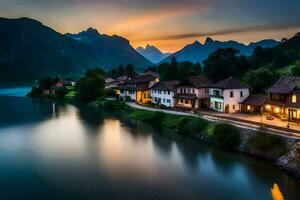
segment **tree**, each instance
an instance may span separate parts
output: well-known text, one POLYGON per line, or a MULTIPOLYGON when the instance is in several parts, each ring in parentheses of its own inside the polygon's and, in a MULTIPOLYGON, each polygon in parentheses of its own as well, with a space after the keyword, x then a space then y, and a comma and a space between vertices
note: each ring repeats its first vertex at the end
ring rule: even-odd
POLYGON ((269 68, 263 68, 263 67, 256 70, 251 70, 247 72, 244 78, 244 80, 249 86, 250 84, 253 93, 265 93, 266 89, 267 89, 273 85, 280 76, 281 75, 277 72, 273 70, 267 69, 269 68))
POLYGON ((125 71, 125 75, 130 76, 134 75, 135 73, 133 69, 133 65, 129 64, 128 66, 127 64, 125 71))
POLYGON ((298 61, 295 65, 295 66, 291 68, 291 75, 300 77, 300 62, 298 61))
POLYGON ((93 70, 88 70, 85 77, 82 78, 77 82, 76 87, 78 93, 78 97, 81 101, 88 102, 92 101, 100 97, 102 97, 105 95, 105 91, 104 86, 105 88, 105 82, 103 76, 103 70, 95 69, 91 69, 93 70))
POLYGON ((207 59, 203 62, 204 64, 204 73, 212 80, 216 82, 226 78, 230 76, 240 76, 241 71, 243 71, 238 67, 240 66, 239 61, 240 61, 238 56, 236 55, 240 52, 239 51, 231 48, 226 48, 228 49, 219 49, 209 55, 208 59, 207 59))
POLYGON ((119 64, 118 72, 118 76, 123 76, 124 74, 124 68, 122 64, 120 66, 119 64))

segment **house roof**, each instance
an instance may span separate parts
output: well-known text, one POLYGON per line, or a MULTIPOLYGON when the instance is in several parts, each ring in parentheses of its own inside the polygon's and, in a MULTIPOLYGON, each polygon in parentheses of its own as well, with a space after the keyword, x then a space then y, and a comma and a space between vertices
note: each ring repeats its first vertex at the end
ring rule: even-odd
POLYGON ((149 83, 149 82, 154 80, 156 78, 150 75, 134 75, 136 76, 129 77, 127 80, 128 83, 136 83, 134 84, 143 83, 149 83))
POLYGON ((149 83, 141 83, 136 85, 136 90, 148 90, 149 88, 149 83))
POLYGON ((300 77, 296 77, 286 76, 287 77, 282 77, 270 88, 267 91, 270 93, 287 94, 293 91, 294 89, 299 88, 300 88, 300 77))
POLYGON ((111 83, 115 81, 113 78, 106 78, 105 81, 105 83, 111 83))
POLYGON ((145 72, 144 75, 149 75, 155 78, 160 78, 161 76, 156 72, 150 70, 150 71, 145 72))
POLYGON ((151 89, 162 90, 167 90, 174 91, 176 87, 176 85, 180 82, 176 80, 177 81, 163 81, 159 82, 154 85, 153 85, 151 89))
POLYGON ((230 89, 238 89, 249 88, 249 86, 243 83, 237 79, 231 76, 232 77, 229 77, 216 83, 217 84, 212 85, 213 88, 230 89))
POLYGON ((241 103, 244 104, 256 106, 261 106, 266 102, 266 98, 265 96, 261 96, 251 95, 249 96, 241 103))
POLYGON ((191 85, 195 87, 196 88, 201 88, 208 87, 212 84, 211 80, 206 77, 207 76, 201 75, 199 76, 190 76, 186 78, 178 84, 178 86, 185 85, 191 85))

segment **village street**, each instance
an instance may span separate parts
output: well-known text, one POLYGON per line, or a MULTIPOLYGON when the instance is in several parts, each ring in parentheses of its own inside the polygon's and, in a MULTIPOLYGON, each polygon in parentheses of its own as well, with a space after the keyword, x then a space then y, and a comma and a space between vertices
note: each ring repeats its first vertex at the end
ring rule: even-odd
POLYGON ((191 112, 186 111, 182 111, 168 110, 149 107, 144 106, 131 102, 127 102, 127 105, 134 108, 139 109, 153 111, 159 111, 170 114, 190 116, 200 117, 207 120, 212 121, 220 122, 229 123, 236 126, 248 129, 256 129, 256 130, 260 129, 261 123, 261 119, 267 133, 268 132, 271 134, 276 134, 283 135, 287 137, 300 138, 300 125, 295 123, 289 123, 289 128, 287 128, 288 122, 284 122, 276 118, 273 120, 267 120, 265 115, 262 116, 249 114, 239 113, 230 114, 206 111, 202 111, 199 113, 195 114, 191 112))

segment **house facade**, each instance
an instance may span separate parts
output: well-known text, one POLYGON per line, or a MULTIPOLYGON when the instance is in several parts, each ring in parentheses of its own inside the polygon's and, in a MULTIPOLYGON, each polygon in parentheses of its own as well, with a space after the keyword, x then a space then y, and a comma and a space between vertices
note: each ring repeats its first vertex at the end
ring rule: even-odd
POLYGON ((176 85, 180 82, 178 81, 162 81, 157 83, 152 86, 151 91, 152 102, 156 104, 165 106, 166 107, 174 107, 175 105, 175 101, 174 97, 176 92, 176 85))
POLYGON ((152 101, 151 96, 151 89, 150 89, 155 83, 159 82, 159 79, 150 75, 133 75, 135 76, 128 77, 126 81, 119 85, 120 92, 119 99, 129 101, 135 101, 138 103, 145 103, 150 102, 152 101))
POLYGON ((210 102, 210 109, 221 112, 232 113, 234 113, 240 111, 240 103, 244 101, 249 95, 249 87, 241 82, 237 79, 233 77, 229 77, 229 78, 223 80, 213 85, 209 88, 210 102))
POLYGON ((176 88, 175 103, 175 107, 181 108, 196 109, 208 107, 209 103, 209 87, 212 83, 208 78, 202 75, 200 76, 191 76, 186 78, 182 81, 180 81, 176 88))
POLYGON ((272 87, 268 89, 268 97, 267 102, 264 108, 265 111, 275 116, 276 117, 299 123, 300 121, 300 77, 281 77, 272 87))

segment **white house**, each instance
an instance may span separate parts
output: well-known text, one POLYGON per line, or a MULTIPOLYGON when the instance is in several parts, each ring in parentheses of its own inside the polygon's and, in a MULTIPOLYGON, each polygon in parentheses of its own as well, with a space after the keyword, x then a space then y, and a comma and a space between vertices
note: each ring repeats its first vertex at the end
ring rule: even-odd
POLYGON ((206 77, 202 75, 200 76, 191 76, 186 78, 182 81, 176 86, 176 93, 175 98, 176 102, 175 105, 176 107, 185 108, 195 109, 209 107, 209 86, 211 85, 211 81, 206 77))
POLYGON ((223 80, 211 86, 209 90, 210 98, 210 108, 217 111, 221 112, 232 113, 238 112, 240 109, 240 103, 242 103, 249 95, 249 87, 237 79, 233 77, 229 77, 229 78, 223 80))
POLYGON ((154 103, 168 107, 174 107, 175 105, 175 99, 174 99, 176 88, 175 86, 180 82, 178 81, 163 81, 157 83, 151 87, 151 92, 152 102, 154 103))

